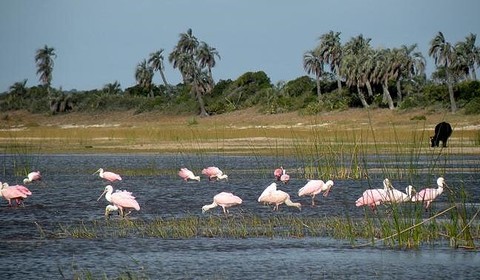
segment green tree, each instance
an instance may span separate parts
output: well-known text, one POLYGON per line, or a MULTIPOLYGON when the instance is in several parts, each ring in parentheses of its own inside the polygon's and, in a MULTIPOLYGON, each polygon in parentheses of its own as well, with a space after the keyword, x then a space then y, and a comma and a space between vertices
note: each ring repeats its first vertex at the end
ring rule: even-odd
POLYGON ((219 56, 217 51, 204 42, 199 43, 198 39, 193 34, 192 30, 188 29, 186 33, 181 33, 179 40, 173 50, 169 55, 169 62, 173 64, 174 69, 178 68, 182 75, 184 83, 191 86, 192 94, 197 99, 200 109, 200 116, 208 116, 204 103, 203 96, 211 92, 214 86, 211 69, 216 63, 214 57, 219 56))
POLYGON ((210 79, 214 85, 214 81, 211 68, 212 69, 216 65, 215 56, 216 56, 220 59, 221 59, 219 54, 217 50, 215 48, 211 47, 206 43, 202 41, 196 51, 196 59, 200 68, 207 68, 210 79))
POLYGON ((316 50, 317 53, 322 57, 324 62, 330 65, 331 70, 336 76, 338 90, 341 91, 342 87, 340 71, 340 67, 342 56, 342 47, 340 41, 340 32, 335 32, 331 31, 322 35, 319 37, 320 43, 316 50))
POLYGON ((164 61, 163 53, 164 49, 159 49, 161 50, 151 53, 149 57, 148 62, 153 69, 155 71, 159 71, 162 80, 166 88, 168 88, 168 84, 165 75, 164 70, 165 70, 163 61, 164 61))
POLYGON ((40 75, 39 81, 45 86, 47 87, 47 91, 50 96, 50 87, 51 83, 54 64, 54 58, 56 58, 55 49, 45 45, 44 48, 37 49, 36 53, 35 58, 37 69, 37 75, 40 75))
POLYGON ((27 92, 27 86, 26 88, 27 79, 24 79, 24 80, 20 82, 16 82, 11 86, 9 88, 9 92, 13 95, 17 97, 24 96, 27 92))
POLYGON ((375 81, 381 84, 383 92, 383 101, 388 104, 389 109, 393 110, 395 107, 390 93, 388 89, 388 83, 390 79, 394 79, 398 74, 399 69, 398 65, 398 61, 395 59, 394 55, 390 49, 380 49, 375 52, 374 59, 376 63, 374 69, 372 77, 373 77, 375 81))
POLYGON ((356 86, 358 96, 364 108, 368 108, 369 106, 362 91, 362 87, 366 86, 370 96, 371 94, 371 73, 373 68, 372 57, 373 52, 370 46, 371 38, 364 38, 363 35, 359 35, 350 39, 343 48, 343 53, 340 71, 345 78, 348 86, 356 86))
POLYGON ((109 95, 117 95, 121 93, 121 86, 119 82, 117 81, 113 82, 115 83, 110 83, 106 84, 103 88, 103 92, 109 95))
POLYGON ((476 38, 475 34, 470 33, 465 39, 465 41, 458 42, 455 47, 457 54, 464 58, 466 65, 467 65, 471 80, 476 80, 476 70, 480 64, 480 48, 475 45, 476 38))
POLYGON ((450 43, 446 41, 444 36, 442 32, 438 32, 438 34, 430 41, 429 56, 434 57, 435 64, 437 67, 444 67, 445 71, 446 82, 447 84, 451 106, 451 110, 453 113, 457 111, 457 108, 454 96, 453 87, 453 83, 452 70, 456 65, 457 61, 455 48, 450 43))
POLYGON ((315 75, 316 82, 317 88, 317 95, 319 102, 321 99, 321 93, 322 95, 320 83, 322 74, 323 74, 323 58, 319 55, 318 55, 316 51, 308 51, 304 54, 303 59, 303 66, 305 70, 308 74, 312 74, 315 75))
POLYGON ((135 73, 135 78, 137 82, 137 83, 142 89, 148 93, 148 96, 153 97, 153 90, 152 86, 153 72, 154 74, 153 68, 148 65, 146 59, 145 59, 137 65, 135 73))

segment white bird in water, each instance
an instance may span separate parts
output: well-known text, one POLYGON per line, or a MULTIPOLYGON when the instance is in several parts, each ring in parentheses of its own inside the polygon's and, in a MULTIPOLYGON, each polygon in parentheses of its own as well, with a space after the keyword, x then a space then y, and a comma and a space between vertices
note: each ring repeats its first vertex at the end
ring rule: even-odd
POLYGON ((447 186, 443 177, 439 177, 437 180, 437 188, 426 188, 419 191, 416 195, 412 197, 412 201, 414 202, 418 202, 419 201, 424 203, 425 207, 425 209, 428 209, 430 205, 437 197, 441 195, 444 189, 444 187, 448 187, 447 186))

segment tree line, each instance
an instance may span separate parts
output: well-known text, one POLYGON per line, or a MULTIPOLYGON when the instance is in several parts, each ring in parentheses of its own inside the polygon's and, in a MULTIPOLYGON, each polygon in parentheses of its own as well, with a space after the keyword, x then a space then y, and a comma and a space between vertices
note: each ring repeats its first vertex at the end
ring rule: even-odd
POLYGON ((235 80, 221 80, 215 83, 212 70, 221 58, 217 50, 193 35, 192 28, 180 34, 178 41, 167 58, 172 67, 180 72, 183 81, 176 85, 169 84, 165 75, 165 49, 159 49, 137 64, 134 74, 137 85, 122 90, 119 82, 108 83, 101 89, 85 91, 65 91, 51 87, 55 57, 55 49, 46 45, 35 52, 35 59, 40 85, 26 88, 26 80, 14 83, 0 98, 0 107, 3 111, 25 109, 33 113, 48 112, 53 114, 72 111, 113 110, 135 110, 139 112, 157 110, 173 113, 197 113, 201 116, 224 113, 257 105, 263 113, 278 113, 297 110, 306 114, 315 114, 322 111, 344 109, 352 107, 388 107, 388 109, 432 106, 447 107, 453 112, 465 107, 465 113, 480 113, 480 85, 475 75, 480 63, 480 49, 476 44, 476 34, 470 34, 462 41, 453 44, 447 41, 442 32, 438 32, 430 42, 428 55, 434 59, 436 69, 429 80, 425 74, 426 60, 415 44, 391 48, 374 48, 370 45, 371 39, 360 34, 341 44, 340 32, 330 31, 320 36, 316 46, 303 54, 303 65, 306 75, 290 81, 281 81, 274 85, 263 71, 245 73, 235 80), (159 72, 163 84, 153 84, 154 73, 159 72))

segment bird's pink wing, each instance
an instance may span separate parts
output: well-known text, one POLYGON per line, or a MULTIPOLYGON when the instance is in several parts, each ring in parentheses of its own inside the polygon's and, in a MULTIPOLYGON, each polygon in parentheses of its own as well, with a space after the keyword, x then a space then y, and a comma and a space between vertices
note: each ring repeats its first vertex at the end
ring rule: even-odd
POLYGON ((114 193, 113 192, 111 199, 113 204, 125 208, 133 208, 138 211, 139 209, 140 211, 140 207, 134 196, 133 196, 131 192, 125 191, 118 191, 114 193))
POLYGON ((432 200, 436 198, 436 193, 434 189, 428 188, 429 189, 424 189, 419 192, 415 195, 415 200, 420 201, 426 200, 424 201, 432 200))
POLYGON ((27 195, 32 195, 32 192, 26 187, 22 185, 17 185, 13 186, 10 187, 13 187, 18 188, 16 189, 27 195))
POLYGON ((357 207, 365 205, 378 205, 382 203, 382 202, 386 200, 386 193, 384 190, 380 189, 371 189, 364 191, 363 196, 356 200, 356 205, 357 207))
POLYGON ((121 176, 115 173, 111 172, 104 172, 104 178, 110 181, 120 180, 120 181, 122 180, 121 176))
POLYGON ((18 198, 25 198, 28 196, 20 190, 15 187, 10 186, 10 187, 5 188, 1 191, 3 196, 7 199, 18 198))
POLYGON ((298 194, 299 196, 310 195, 319 191, 322 184, 320 184, 320 182, 323 183, 323 181, 315 180, 309 180, 305 185, 305 186, 300 189, 298 194))

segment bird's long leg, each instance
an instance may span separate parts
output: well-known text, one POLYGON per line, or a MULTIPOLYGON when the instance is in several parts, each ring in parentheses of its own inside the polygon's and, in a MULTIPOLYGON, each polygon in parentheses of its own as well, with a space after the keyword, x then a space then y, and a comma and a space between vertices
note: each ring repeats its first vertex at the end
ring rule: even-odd
POLYGON ((315 202, 314 201, 315 195, 313 195, 312 198, 312 206, 315 206, 315 202))

